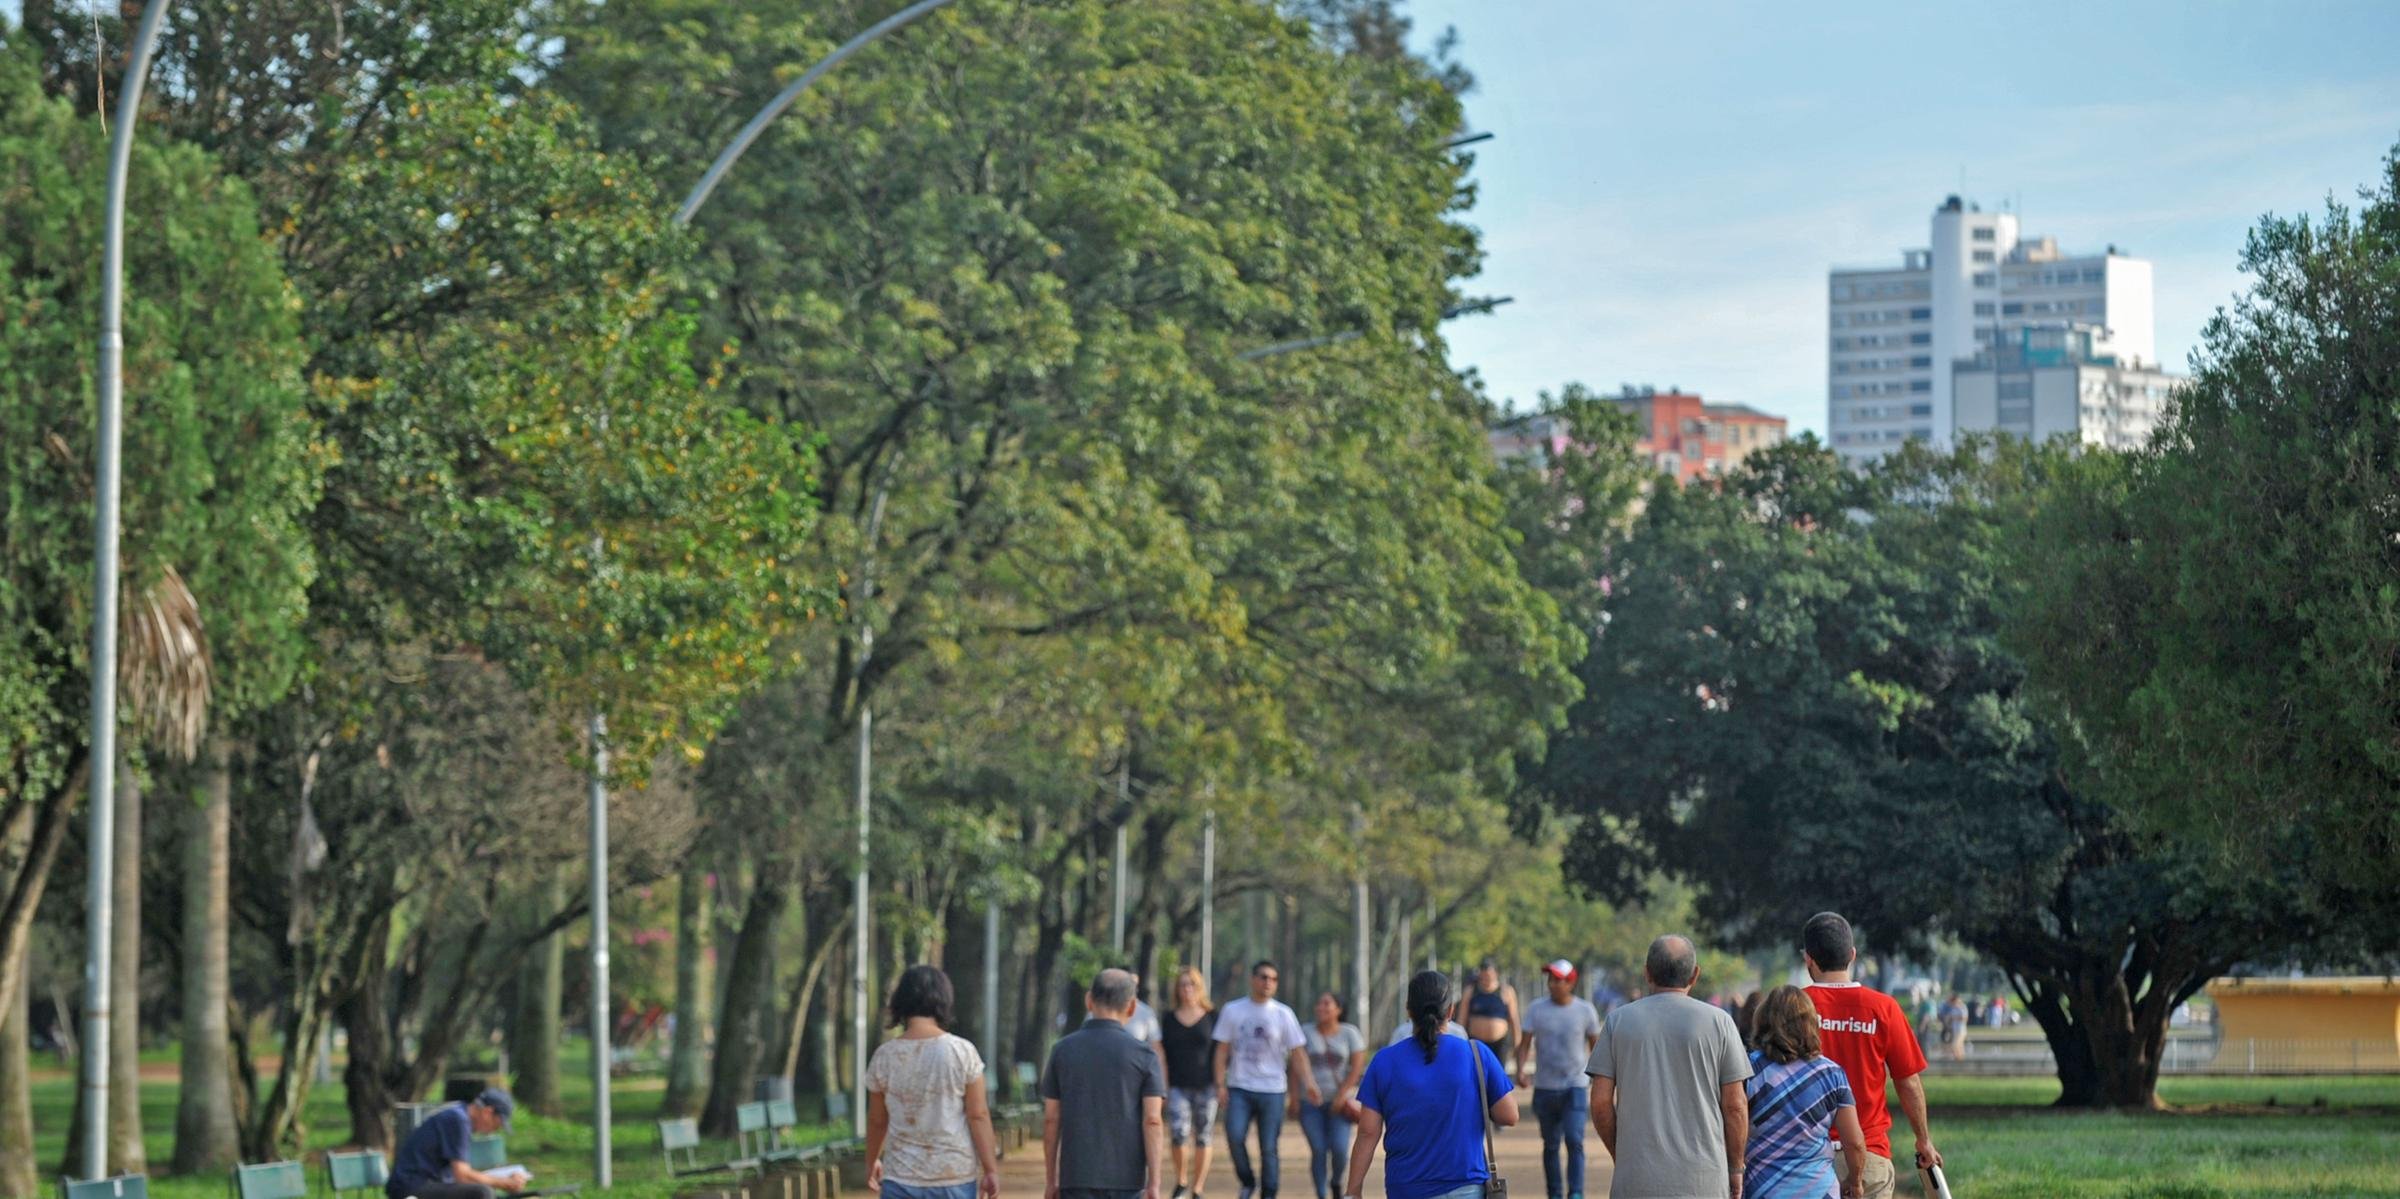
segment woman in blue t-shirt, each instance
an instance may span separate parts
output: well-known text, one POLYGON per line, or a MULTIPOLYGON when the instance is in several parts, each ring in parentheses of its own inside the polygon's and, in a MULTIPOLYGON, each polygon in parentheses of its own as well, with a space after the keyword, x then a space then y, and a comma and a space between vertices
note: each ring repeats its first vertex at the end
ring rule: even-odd
POLYGON ((1362 1109, 1343 1196, 1357 1199, 1378 1146, 1389 1141, 1385 1179, 1388 1199, 1478 1199, 1490 1173, 1483 1121, 1487 1111, 1494 1125, 1513 1127, 1519 1118, 1512 1083, 1489 1046, 1442 1033, 1453 994, 1450 979, 1438 971, 1424 971, 1411 979, 1405 1007, 1413 1029, 1409 1039, 1384 1048, 1371 1060, 1359 1084, 1358 1101, 1362 1109), (1479 1060, 1482 1086, 1476 1086, 1479 1060))

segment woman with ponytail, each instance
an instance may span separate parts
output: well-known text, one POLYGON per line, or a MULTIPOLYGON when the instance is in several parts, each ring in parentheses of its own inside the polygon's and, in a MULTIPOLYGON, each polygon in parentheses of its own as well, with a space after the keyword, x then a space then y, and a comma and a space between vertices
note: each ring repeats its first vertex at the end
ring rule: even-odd
POLYGON ((1412 1035, 1376 1053, 1359 1084, 1360 1119, 1343 1197, 1358 1197, 1378 1147, 1389 1141, 1384 1183, 1388 1199, 1479 1199, 1492 1173, 1486 1150, 1484 1118, 1501 1127, 1513 1127, 1519 1118, 1511 1080, 1488 1045, 1444 1033, 1455 992, 1447 975, 1427 970, 1411 979, 1405 1002, 1412 1035))

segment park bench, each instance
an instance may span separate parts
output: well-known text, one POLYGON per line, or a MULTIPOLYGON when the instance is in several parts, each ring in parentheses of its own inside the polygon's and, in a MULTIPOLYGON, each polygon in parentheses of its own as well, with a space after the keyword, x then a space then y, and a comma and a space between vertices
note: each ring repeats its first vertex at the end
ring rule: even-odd
POLYGON ((365 1149, 354 1151, 329 1151, 326 1156, 326 1179, 328 1191, 337 1199, 351 1192, 380 1192, 389 1176, 387 1163, 381 1150, 365 1149))
POLYGON ((233 1199, 307 1199, 308 1190, 304 1167, 298 1161, 279 1161, 270 1163, 237 1165, 232 1172, 229 1182, 233 1199))
POLYGON ((696 1121, 689 1117, 659 1121, 658 1126, 667 1175, 671 1179, 729 1171, 737 1175, 759 1168, 760 1162, 754 1158, 739 1156, 719 1162, 702 1162, 699 1157, 701 1142, 696 1121), (677 1160, 680 1151, 683 1160, 677 1160))
POLYGON ((79 1181, 62 1178, 60 1188, 61 1199, 148 1199, 146 1175, 124 1175, 113 1177, 79 1181))

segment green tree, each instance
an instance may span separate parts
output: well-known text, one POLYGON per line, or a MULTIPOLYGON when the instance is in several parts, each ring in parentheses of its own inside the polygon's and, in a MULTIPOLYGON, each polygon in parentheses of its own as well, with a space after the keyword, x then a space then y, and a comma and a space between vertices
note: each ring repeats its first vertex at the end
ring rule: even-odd
MULTIPOLYGON (((299 379, 301 347, 290 291, 260 236, 252 195, 197 151, 144 137, 136 141, 129 194, 130 226, 127 267, 123 555, 128 616, 179 610, 178 627, 204 630, 219 718, 275 699, 298 667, 314 551, 302 528, 325 461, 299 379)), ((22 433, 0 471, 0 783, 0 827, 9 830, 0 899, 0 1012, 20 1009, 32 922, 85 780, 98 261, 108 141, 96 123, 41 95, 28 53, 17 43, 0 49, 0 269, 10 318, 0 322, 0 405, 7 427, 22 433)), ((0 1194, 32 1195, 30 1131, 21 1118, 0 1126, 0 1194)), ((144 649, 157 638, 125 638, 126 698, 139 702, 164 662, 144 649)), ((22 1100, 25 1077, 0 1078, 10 1107, 22 1100)))
POLYGON ((2322 218, 2268 218, 2251 234, 2241 262, 2254 281, 2248 294, 2213 319, 2165 430, 2148 450, 2122 459, 2096 458, 2063 478, 2011 555, 2031 582, 2010 631, 2037 684, 2069 716, 2076 781, 2148 826, 2199 839, 2231 862, 2252 863, 2258 832, 2299 825, 2318 833, 2322 851, 2303 861, 2318 877, 2370 890, 2400 881, 2400 747, 2392 737, 2400 696, 2400 419, 2400 151, 2356 210, 2334 204, 2322 218))
MULTIPOLYGON (((2060 771, 2056 734, 2032 703, 2021 664, 2000 645, 1999 626, 2021 589, 2000 551, 2007 530, 2069 451, 1974 443, 1944 457, 1911 450, 1859 474, 1808 439, 1759 454, 1716 488, 1659 489, 1612 571, 1608 622, 1583 670, 1588 696, 1549 755, 1539 783, 1550 804, 1576 821, 1569 876, 1613 900, 1643 897, 1661 872, 1694 885, 1701 917, 1737 946, 1790 948, 1810 912, 1841 909, 1883 948, 1904 948, 1946 931, 2006 971, 2055 1052, 2064 1105, 2152 1106, 2168 1016, 2212 977, 2242 960, 2304 947, 2339 932, 2341 903, 2268 870, 2225 870, 2125 826, 2060 771)), ((2306 852, 2308 839, 2275 837, 2277 849, 2306 852)))
MULTIPOLYGON (((812 564, 846 576, 848 625, 816 628, 796 646, 803 693, 761 708, 712 752, 748 760, 756 744, 790 786, 753 789, 750 767, 724 773, 781 816, 725 804, 747 827, 800 833, 807 808, 849 775, 847 740, 862 704, 912 712, 950 682, 963 723, 1042 722, 989 738, 995 760, 947 764, 928 781, 1023 769, 1001 793, 1041 797, 1018 862, 1046 884, 1033 974, 1089 923, 1090 846, 1114 827, 1089 811, 1090 782, 1132 751, 1142 781, 1190 792, 1248 768, 1358 788, 1343 768, 1397 719, 1428 736, 1403 740, 1411 762, 1497 773, 1570 693, 1574 637, 1516 572, 1475 409, 1444 364, 1435 328, 1475 243, 1453 220, 1464 170, 1439 144, 1459 123, 1455 98, 1410 64, 1335 54, 1265 5, 1194 0, 1163 5, 963 5, 929 18, 830 75, 762 138, 699 217, 712 335, 740 345, 731 384, 755 410, 825 431, 812 564), (1250 364, 1240 352, 1289 337, 1356 331, 1357 343, 1250 364), (857 621, 876 630, 871 665, 856 658, 857 621)), ((875 6, 768 4, 735 8, 663 1, 583 10, 562 31, 555 83, 593 112, 613 143, 688 178, 785 75, 868 21, 875 6)), ((775 989, 741 957, 775 937, 745 929, 728 972, 723 1037, 750 1053, 748 1007, 775 989)), ((752 836, 760 880, 780 888, 825 859, 800 845, 752 836)), ((740 1062, 720 1061, 709 1112, 722 1120, 748 1085, 740 1062)), ((929 926, 943 879, 930 868, 915 882, 929 926)), ((751 903, 758 920, 781 919, 780 904, 751 903)), ((936 819, 931 846, 961 830, 936 819)))

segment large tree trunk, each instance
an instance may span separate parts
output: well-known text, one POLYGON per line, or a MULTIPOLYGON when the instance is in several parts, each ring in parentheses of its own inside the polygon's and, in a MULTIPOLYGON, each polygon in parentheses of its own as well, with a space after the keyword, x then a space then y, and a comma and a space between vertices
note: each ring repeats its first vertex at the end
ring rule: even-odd
POLYGON ((710 1136, 733 1136, 737 1106, 748 1101, 752 1080, 769 1043, 769 1025, 774 1013, 773 943, 788 897, 789 867, 769 860, 760 864, 734 947, 734 959, 729 969, 718 1028, 718 1042, 708 1095, 701 1118, 702 1130, 710 1136))
POLYGON ((667 1089, 660 1109, 663 1117, 692 1115, 701 1102, 706 1081, 706 1047, 711 1008, 713 974, 709 967, 712 889, 708 872, 696 864, 688 866, 679 882, 676 945, 675 1027, 669 1063, 667 1089))
POLYGON ((238 1150, 230 1056, 229 983, 230 784, 229 748, 222 738, 210 739, 198 805, 189 809, 180 846, 182 883, 181 1061, 173 1168, 179 1174, 222 1172, 235 1162, 238 1150))
MULTIPOLYGON (((565 951, 565 938, 555 932, 533 947, 517 978, 517 1002, 509 1024, 509 1051, 514 1072, 512 1097, 527 1110, 542 1115, 559 1115, 563 1109, 559 1055, 565 951)), ((555 870, 540 888, 538 913, 545 920, 564 906, 564 882, 555 870)))
POLYGON ((107 1158, 112 1175, 148 1174, 140 1094, 141 896, 143 788, 139 776, 129 768, 118 773, 114 813, 111 941, 110 1040, 107 1158))
POLYGON ((30 1080, 30 988, 21 986, 0 1007, 0 1199, 34 1199, 41 1191, 34 1165, 35 1154, 29 1084, 30 1080))
POLYGON ((803 922, 810 945, 807 962, 795 983, 783 1040, 780 1047, 779 1074, 793 1079, 797 1088, 800 1062, 815 998, 833 948, 840 941, 843 928, 849 921, 852 905, 846 902, 838 905, 820 902, 807 906, 803 922), (832 913, 833 918, 828 923, 825 913, 832 913))
POLYGON ((378 916, 363 943, 376 948, 358 954, 355 964, 360 968, 347 972, 347 988, 334 1011, 347 1035, 348 1055, 343 1072, 352 1145, 391 1149, 391 1133, 387 1118, 396 1102, 416 1098, 412 1095, 395 1095, 390 1088, 388 1066, 394 1055, 386 1013, 384 963, 390 942, 390 915, 378 916))

